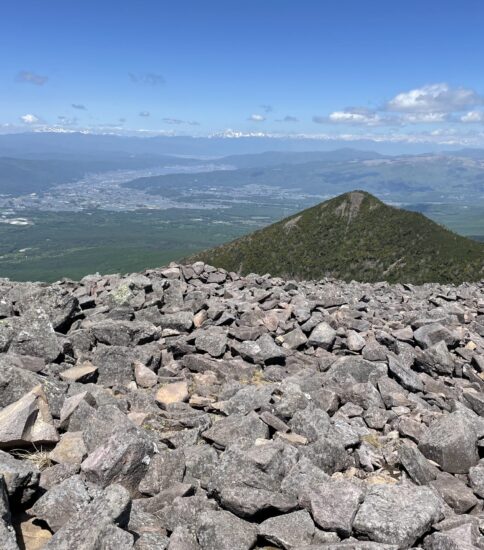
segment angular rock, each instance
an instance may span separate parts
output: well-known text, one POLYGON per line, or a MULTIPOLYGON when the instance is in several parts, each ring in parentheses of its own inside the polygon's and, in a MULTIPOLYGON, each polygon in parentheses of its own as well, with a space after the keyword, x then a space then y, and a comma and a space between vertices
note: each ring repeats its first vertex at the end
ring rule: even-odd
POLYGON ((313 329, 308 339, 308 345, 313 346, 321 347, 325 349, 329 349, 332 345, 336 337, 336 332, 329 324, 325 322, 321 322, 313 329))
POLYGON ((414 392, 419 392, 423 391, 424 387, 422 380, 411 370, 402 366, 396 359, 389 355, 388 360, 388 367, 389 371, 399 384, 403 387, 409 391, 414 392))
POLYGON ((307 502, 307 494, 317 486, 324 483, 330 479, 329 475, 316 466, 306 457, 301 457, 296 464, 292 467, 284 478, 281 483, 281 491, 291 496, 298 498, 300 502, 307 502))
POLYGON ((127 384, 133 380, 133 370, 132 365, 134 358, 132 348, 117 346, 110 346, 102 344, 98 344, 92 356, 92 363, 98 370, 98 376, 97 383, 107 387, 111 387, 117 385, 127 384))
POLYGON ((263 537, 266 541, 286 550, 292 550, 303 544, 309 544, 312 540, 315 529, 314 524, 308 512, 304 510, 299 511, 270 518, 261 523, 259 527, 259 536, 263 537))
POLYGON ((469 470, 469 479, 470 485, 473 490, 475 494, 484 499, 484 461, 480 460, 478 464, 469 470))
POLYGON ((52 531, 56 532, 68 522, 71 517, 80 511, 91 501, 91 497, 85 484, 77 474, 65 480, 59 484, 53 487, 38 499, 29 511, 29 514, 46 522, 52 531))
POLYGON ((166 329, 172 329, 184 332, 188 331, 192 327, 193 323, 193 314, 194 313, 190 312, 181 311, 176 313, 166 313, 161 317, 160 322, 160 327, 166 329))
POLYGON ((134 361, 134 372, 135 380, 138 385, 143 388, 150 388, 156 385, 158 381, 158 378, 155 372, 154 372, 139 361, 134 361))
POLYGON ((267 425, 261 421, 257 414, 252 412, 245 416, 243 415, 234 414, 228 417, 218 420, 210 429, 203 432, 203 437, 217 445, 218 447, 225 448, 232 443, 239 443, 242 441, 250 441, 255 442, 256 439, 263 438, 268 438, 269 434, 269 430, 267 425))
POLYGON ((145 473, 155 450, 154 445, 148 438, 135 429, 130 431, 114 433, 105 444, 101 445, 86 458, 80 466, 86 480, 106 488, 109 484, 118 483, 129 490, 131 494, 135 495, 139 484, 145 473))
POLYGON ((52 362, 58 359, 62 352, 61 346, 57 338, 52 325, 46 312, 40 308, 33 308, 26 311, 22 317, 13 319, 20 319, 14 323, 14 334, 9 347, 9 352, 17 354, 43 358, 47 362, 52 362))
POLYGON ((198 521, 197 533, 197 537, 201 550, 250 550, 255 545, 257 538, 257 527, 225 511, 209 511, 202 513, 198 521))
POLYGON ((225 352, 227 341, 226 331, 219 327, 208 327, 210 328, 198 330, 195 340, 195 345, 198 350, 206 352, 213 357, 220 357, 225 352))
POLYGON ((414 482, 419 485, 428 485, 432 480, 436 479, 439 472, 437 468, 430 463, 417 448, 409 445, 402 445, 399 450, 399 458, 403 467, 414 482))
POLYGON ((354 482, 343 480, 337 480, 320 484, 313 488, 306 497, 309 501, 311 514, 316 524, 322 529, 326 531, 335 531, 341 536, 345 538, 350 536, 354 519, 360 505, 364 497, 364 490, 354 482))
POLYGON ((389 544, 395 544, 402 549, 409 548, 421 537, 429 531, 432 525, 438 522, 442 517, 442 503, 431 489, 424 487, 416 487, 409 485, 383 485, 370 488, 354 519, 353 527, 356 532, 366 536, 372 541, 389 544))
POLYGON ((160 525, 169 531, 173 531, 180 527, 188 527, 192 529, 196 526, 201 515, 205 512, 219 510, 219 507, 215 501, 209 499, 204 495, 196 496, 178 497, 172 499, 170 503, 166 505, 160 510, 156 514, 160 521, 160 525))
POLYGON ((17 446, 23 446, 27 444, 37 444, 56 443, 59 439, 57 431, 54 425, 45 394, 39 385, 19 400, 4 408, 0 413, 0 448, 11 448, 17 446))
POLYGON ((465 483, 454 476, 447 474, 440 474, 436 480, 431 481, 429 485, 436 490, 446 503, 449 506, 458 514, 463 514, 469 511, 477 504, 478 500, 470 488, 465 483))
POLYGON ((19 542, 23 544, 22 550, 42 550, 52 537, 51 531, 45 527, 36 524, 32 518, 21 522, 17 529, 19 542))
MULTIPOLYGON (((170 537, 168 546, 168 550, 199 550, 200 548, 195 534, 190 528, 186 527, 177 527, 172 533, 170 537)), ((157 550, 156 548, 152 550, 157 550)))
POLYGON ((148 466, 147 471, 139 485, 139 491, 144 494, 151 495, 156 495, 162 491, 169 488, 174 482, 182 482, 185 471, 185 456, 183 450, 163 450, 152 457, 148 466))
POLYGON ((425 457, 438 463, 443 470, 450 473, 468 473, 469 469, 477 464, 479 460, 477 445, 477 435, 475 429, 470 420, 459 411, 443 416, 432 423, 427 433, 419 445, 419 449, 425 457))
POLYGON ((306 336, 300 328, 296 327, 295 329, 285 334, 283 338, 284 340, 284 346, 290 349, 297 349, 304 345, 308 340, 306 336))
POLYGON ((50 459, 55 463, 66 464, 75 464, 80 465, 82 461, 86 458, 88 451, 83 438, 82 432, 67 432, 62 435, 60 440, 55 447, 49 454, 50 459))
POLYGON ((112 529, 118 526, 122 527, 126 525, 129 517, 130 501, 129 493, 121 486, 114 484, 109 487, 99 496, 77 513, 73 515, 63 527, 58 530, 47 544, 45 550, 93 550, 101 548, 113 548, 124 550, 129 547, 129 541, 133 541, 132 536, 124 531, 119 532, 112 529), (122 533, 126 533, 128 537, 128 544, 125 543, 126 539, 122 533))
POLYGON ((59 376, 63 380, 69 382, 93 382, 97 373, 97 368, 89 363, 84 363, 83 365, 75 366, 66 370, 61 372, 59 376))
POLYGON ((157 403, 163 407, 166 407, 170 405, 175 403, 179 403, 187 401, 189 397, 188 389, 188 385, 186 381, 181 381, 167 384, 163 386, 157 391, 156 395, 156 399, 157 403))
POLYGON ((442 340, 448 345, 454 344, 455 338, 453 334, 445 327, 439 323, 432 323, 421 326, 414 333, 414 338, 419 345, 424 349, 430 348, 442 340))

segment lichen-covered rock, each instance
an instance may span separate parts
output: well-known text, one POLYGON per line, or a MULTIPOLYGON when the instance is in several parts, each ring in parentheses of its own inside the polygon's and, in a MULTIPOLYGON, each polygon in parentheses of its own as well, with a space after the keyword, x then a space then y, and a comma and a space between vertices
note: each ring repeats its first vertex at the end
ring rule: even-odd
POLYGON ((442 503, 432 490, 428 488, 402 485, 383 485, 372 487, 368 492, 354 519, 353 527, 356 532, 366 536, 372 541, 398 545, 398 548, 409 548, 436 523, 442 518, 442 503))
POLYGON ((433 423, 432 423, 426 435, 419 444, 419 448, 426 457, 438 463, 443 470, 450 473, 468 473, 469 469, 477 464, 479 460, 477 445, 478 436, 476 432, 476 428, 468 417, 459 412, 455 412, 447 415, 443 415, 433 423))
POLYGON ((304 510, 294 512, 274 517, 266 520, 261 523, 259 529, 259 536, 263 537, 268 542, 276 545, 286 550, 292 550, 304 544, 309 544, 312 540, 315 530, 314 524, 308 512, 304 510))
POLYGON ((352 527, 354 519, 360 505, 363 500, 365 492, 363 488, 356 483, 345 480, 337 480, 319 484, 310 490, 306 497, 309 501, 311 514, 317 526, 326 531, 334 531, 344 538, 349 537, 352 532, 352 527))
POLYGON ((254 546, 257 539, 257 527, 225 511, 208 511, 201 514, 198 520, 197 537, 201 550, 250 550, 254 546))
POLYGON ((50 529, 54 532, 58 531, 72 516, 80 511, 91 501, 91 497, 85 484, 77 474, 54 486, 39 498, 28 513, 44 521, 48 524, 50 529))
POLYGON ((46 550, 73 550, 95 550, 99 548, 115 548, 122 550, 131 547, 134 541, 131 534, 114 528, 127 526, 131 501, 128 492, 121 486, 115 484, 110 486, 101 494, 77 513, 71 516, 69 520, 59 529, 45 547, 46 550))

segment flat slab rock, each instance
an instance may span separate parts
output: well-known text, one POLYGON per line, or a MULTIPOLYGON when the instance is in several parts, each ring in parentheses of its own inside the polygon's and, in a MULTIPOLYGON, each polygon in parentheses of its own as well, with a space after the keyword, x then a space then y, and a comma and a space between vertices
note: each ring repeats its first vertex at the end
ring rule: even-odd
POLYGON ((0 282, 0 547, 9 550, 326 550, 471 550, 484 547, 481 525, 484 511, 484 281, 459 285, 428 284, 421 286, 335 281, 295 281, 254 274, 243 277, 199 262, 126 275, 90 275, 77 282, 66 280, 53 284, 0 282))

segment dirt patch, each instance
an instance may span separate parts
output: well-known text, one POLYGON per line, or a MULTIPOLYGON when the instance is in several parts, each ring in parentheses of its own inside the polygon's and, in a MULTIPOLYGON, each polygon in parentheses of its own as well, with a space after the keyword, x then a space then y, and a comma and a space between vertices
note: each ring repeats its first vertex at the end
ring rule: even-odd
POLYGON ((296 226, 297 226, 297 224, 301 218, 301 215, 291 219, 284 224, 284 229, 287 231, 289 231, 296 226))

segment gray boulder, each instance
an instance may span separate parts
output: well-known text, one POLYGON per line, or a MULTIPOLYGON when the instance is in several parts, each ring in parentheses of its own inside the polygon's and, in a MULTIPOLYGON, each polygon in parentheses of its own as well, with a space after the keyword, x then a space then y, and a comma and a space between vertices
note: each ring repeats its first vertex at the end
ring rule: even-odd
POLYGON ((431 323, 422 326, 414 332, 414 339, 423 349, 427 349, 441 341, 443 341, 448 345, 455 344, 455 336, 445 327, 439 323, 431 323))
POLYGON ((259 536, 264 538, 268 542, 286 550, 293 550, 304 544, 309 544, 312 540, 315 531, 315 527, 310 515, 305 509, 298 511, 270 518, 262 522, 259 526, 259 536))
POLYGON ((365 491, 357 484, 353 482, 345 480, 340 480, 336 481, 330 481, 318 485, 311 490, 307 497, 309 503, 311 514, 316 524, 322 529, 326 531, 334 531, 344 538, 349 537, 352 532, 352 527, 354 519, 360 505, 363 500, 365 491))
POLYGON ((248 441, 254 442, 257 438, 267 438, 269 435, 269 429, 267 425, 261 421, 257 414, 252 412, 245 416, 237 414, 218 420, 210 429, 203 432, 203 437, 217 445, 219 447, 224 448, 235 442, 248 441))
POLYGON ((71 517, 80 511, 91 501, 91 497, 85 484, 77 474, 54 486, 38 499, 29 511, 29 514, 45 521, 53 532, 57 531, 67 523, 71 517))
POLYGON ((226 511, 208 511, 201 514, 198 520, 197 537, 201 550, 249 550, 254 547, 257 539, 257 528, 256 526, 241 519, 226 511))
POLYGON ((132 495, 136 494, 138 486, 148 467, 151 457, 155 450, 153 443, 145 436, 135 429, 127 432, 116 432, 102 445, 96 448, 81 464, 81 470, 86 480, 97 484, 102 487, 106 487, 111 484, 118 483, 128 489, 132 495))
POLYGON ((477 446, 477 436, 475 428, 468 417, 458 411, 454 413, 443 415, 432 424, 419 445, 419 448, 425 457, 438 463, 443 470, 450 473, 468 473, 469 469, 477 464, 479 460, 479 456, 477 446))
POLYGON ((329 349, 332 345, 336 337, 336 331, 326 322, 321 322, 313 329, 308 339, 308 345, 313 346, 321 347, 325 349, 329 349))
POLYGON ((128 521, 131 502, 128 491, 119 485, 114 484, 109 487, 99 496, 77 513, 72 516, 63 527, 58 530, 47 544, 45 550, 94 550, 102 548, 115 548, 119 550, 125 550, 132 547, 134 541, 132 536, 118 528, 126 525, 128 521))
POLYGON ((421 537, 429 531, 433 524, 437 523, 442 517, 442 502, 431 489, 424 487, 417 487, 410 485, 384 485, 372 487, 368 492, 356 515, 353 525, 354 531, 376 542, 398 545, 398 548, 405 549, 409 548, 421 537))

